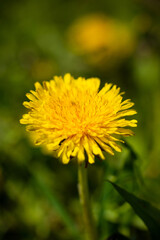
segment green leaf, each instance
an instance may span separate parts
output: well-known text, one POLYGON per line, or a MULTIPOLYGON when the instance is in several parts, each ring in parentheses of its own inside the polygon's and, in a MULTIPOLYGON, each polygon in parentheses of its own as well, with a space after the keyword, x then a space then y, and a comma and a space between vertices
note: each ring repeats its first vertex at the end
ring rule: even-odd
POLYGON ((132 194, 128 192, 114 183, 113 183, 109 181, 118 192, 131 206, 134 210, 137 215, 141 218, 148 228, 153 239, 155 240, 159 240, 160 238, 160 210, 154 207, 148 202, 144 200, 138 198, 132 194))

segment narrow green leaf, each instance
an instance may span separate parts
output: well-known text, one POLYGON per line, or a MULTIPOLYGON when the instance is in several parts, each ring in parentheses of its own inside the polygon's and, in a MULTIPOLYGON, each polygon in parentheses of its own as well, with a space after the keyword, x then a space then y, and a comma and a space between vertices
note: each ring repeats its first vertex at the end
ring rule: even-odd
POLYGON ((116 184, 109 181, 118 192, 124 199, 126 201, 129 203, 139 217, 141 218, 148 228, 152 237, 152 239, 157 240, 159 240, 160 238, 160 210, 154 207, 148 202, 144 200, 140 199, 135 196, 117 185, 116 184))

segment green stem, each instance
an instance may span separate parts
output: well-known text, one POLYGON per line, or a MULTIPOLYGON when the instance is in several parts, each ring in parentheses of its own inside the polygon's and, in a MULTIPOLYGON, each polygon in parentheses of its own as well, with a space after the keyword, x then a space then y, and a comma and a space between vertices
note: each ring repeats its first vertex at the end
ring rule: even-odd
POLYGON ((87 177, 87 168, 85 168, 84 164, 78 164, 78 187, 80 200, 82 208, 83 218, 84 222, 84 226, 86 235, 86 240, 97 240, 97 235, 93 219, 91 209, 91 204, 89 199, 89 195, 87 177))

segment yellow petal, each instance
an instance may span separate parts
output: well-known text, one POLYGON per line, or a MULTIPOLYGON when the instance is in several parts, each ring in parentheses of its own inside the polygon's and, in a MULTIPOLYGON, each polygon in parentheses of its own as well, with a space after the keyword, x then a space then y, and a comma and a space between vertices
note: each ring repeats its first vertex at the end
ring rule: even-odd
POLYGON ((62 154, 62 160, 63 164, 67 164, 70 160, 71 159, 67 156, 66 151, 65 149, 62 154))
POLYGON ((92 150, 93 154, 98 155, 103 159, 105 159, 105 158, 101 150, 95 141, 90 138, 89 142, 90 146, 90 147, 92 150))
POLYGON ((85 160, 84 150, 83 146, 80 146, 79 150, 77 154, 77 159, 78 157, 79 162, 81 162, 85 160))

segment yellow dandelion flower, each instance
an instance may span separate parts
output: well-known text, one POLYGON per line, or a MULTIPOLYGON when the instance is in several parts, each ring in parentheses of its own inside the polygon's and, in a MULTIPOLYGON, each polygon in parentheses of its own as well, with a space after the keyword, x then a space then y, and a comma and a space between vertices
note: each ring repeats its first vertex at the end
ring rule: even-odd
POLYGON ((57 157, 60 157, 65 164, 69 162, 71 157, 76 157, 79 162, 85 161, 85 153, 87 154, 89 163, 94 163, 95 155, 99 155, 103 160, 104 158, 103 151, 113 155, 114 154, 113 150, 121 151, 120 147, 117 143, 119 140, 114 135, 119 135, 128 136, 133 135, 133 131, 124 127, 136 127, 137 120, 126 120, 125 117, 136 114, 135 110, 130 109, 134 104, 129 100, 122 101, 122 94, 117 86, 106 83, 104 87, 99 91, 100 79, 96 78, 91 78, 87 79, 80 77, 78 79, 74 79, 70 74, 66 74, 64 78, 55 76, 54 79, 48 82, 43 82, 43 86, 37 82, 35 84, 35 91, 30 91, 31 93, 26 94, 27 98, 31 101, 23 103, 25 107, 29 109, 28 113, 23 115, 22 119, 20 121, 21 124, 27 124, 27 130, 32 132, 35 140, 35 144, 38 145, 43 144, 49 149, 57 153, 57 157))
POLYGON ((91 15, 84 16, 74 21, 67 31, 68 41, 71 48, 76 54, 84 56, 89 64, 96 66, 103 67, 108 65, 112 65, 112 63, 120 61, 130 56, 133 52, 135 48, 136 42, 136 38, 133 29, 126 24, 114 19, 105 16, 101 14, 89 14, 91 15))

